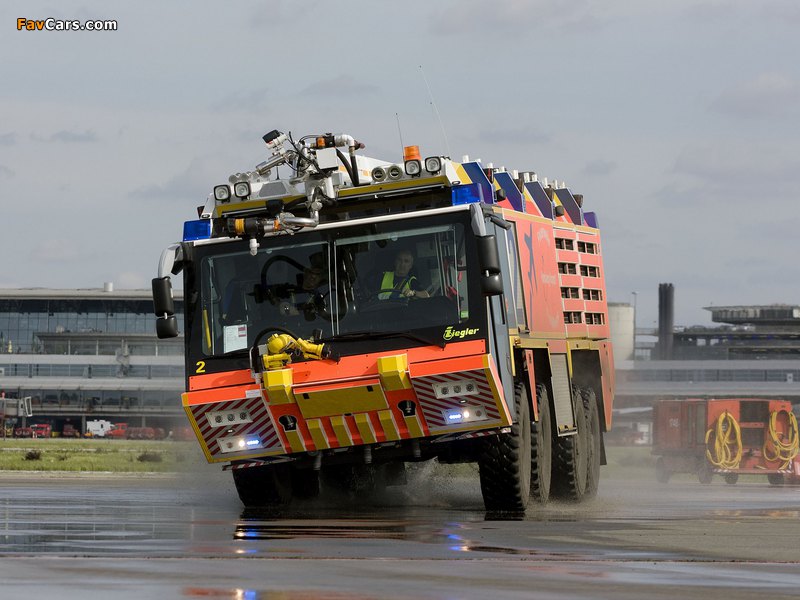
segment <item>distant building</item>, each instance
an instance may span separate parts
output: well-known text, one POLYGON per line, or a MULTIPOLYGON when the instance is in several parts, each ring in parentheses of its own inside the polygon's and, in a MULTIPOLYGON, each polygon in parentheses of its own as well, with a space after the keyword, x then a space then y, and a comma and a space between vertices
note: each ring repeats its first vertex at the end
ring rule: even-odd
POLYGON ((718 327, 675 327, 672 322, 672 284, 660 284, 659 329, 655 331, 637 330, 635 338, 635 360, 617 360, 617 401, 615 406, 620 408, 648 406, 660 398, 703 397, 781 397, 800 404, 800 306, 778 304, 762 306, 721 306, 707 307, 718 327), (654 345, 649 339, 658 339, 654 345))
MULTIPOLYGON (((114 290, 110 283, 102 289, 0 289, 0 392, 8 397, 32 396, 34 416, 28 420, 33 423, 48 422, 59 432, 67 422, 84 431, 87 418, 126 422, 133 426, 150 426, 168 429, 184 424, 180 396, 184 388, 183 338, 158 340, 155 335, 152 297, 149 290, 114 290)), ((182 323, 183 303, 181 293, 176 291, 176 311, 182 323)))

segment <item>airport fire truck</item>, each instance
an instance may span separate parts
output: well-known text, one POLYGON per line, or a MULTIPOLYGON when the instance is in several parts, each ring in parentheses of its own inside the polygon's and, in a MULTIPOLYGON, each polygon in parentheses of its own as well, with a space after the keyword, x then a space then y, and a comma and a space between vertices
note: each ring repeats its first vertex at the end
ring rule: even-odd
POLYGON ((240 498, 246 506, 272 505, 315 495, 332 486, 353 495, 404 482, 406 463, 436 459, 443 463, 476 462, 486 510, 523 511, 531 498, 542 503, 553 497, 582 501, 597 494, 600 465, 605 463, 603 434, 611 425, 614 378, 598 218, 565 185, 463 158, 460 163, 438 154, 423 158, 417 146, 406 146, 402 162, 382 161, 357 153, 364 146, 350 135, 329 133, 299 138, 274 130, 263 137, 269 156, 251 171, 236 173, 212 191, 195 220, 185 222, 182 240, 163 251, 153 293, 157 334, 161 338, 179 336, 170 276, 184 275, 186 388, 181 402, 208 461, 231 471, 240 498))

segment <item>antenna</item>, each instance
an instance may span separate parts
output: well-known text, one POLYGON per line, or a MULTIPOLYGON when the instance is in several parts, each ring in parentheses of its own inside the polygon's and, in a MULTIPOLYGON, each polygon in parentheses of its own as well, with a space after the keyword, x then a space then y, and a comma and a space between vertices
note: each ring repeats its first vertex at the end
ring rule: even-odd
POLYGON ((438 109, 434 101, 432 93, 423 69, 422 65, 420 65, 419 68, 423 79, 427 89, 431 105, 438 120, 442 133, 444 140, 446 150, 449 157, 450 153, 449 145, 446 134, 442 119, 438 109))
POLYGON ((396 111, 396 119, 397 123, 398 131, 401 147, 401 154, 403 154, 404 150, 404 145, 403 141, 402 134, 399 117, 399 115, 396 111))

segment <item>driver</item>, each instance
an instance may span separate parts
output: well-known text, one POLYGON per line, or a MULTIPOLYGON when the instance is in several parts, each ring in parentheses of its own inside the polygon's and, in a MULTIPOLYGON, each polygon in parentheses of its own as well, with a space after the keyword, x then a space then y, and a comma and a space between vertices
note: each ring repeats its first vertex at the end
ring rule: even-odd
POLYGON ((395 258, 393 271, 385 271, 382 276, 378 298, 382 300, 404 298, 427 298, 431 296, 420 284, 416 277, 410 273, 414 263, 414 256, 409 250, 402 250, 397 253, 395 258))

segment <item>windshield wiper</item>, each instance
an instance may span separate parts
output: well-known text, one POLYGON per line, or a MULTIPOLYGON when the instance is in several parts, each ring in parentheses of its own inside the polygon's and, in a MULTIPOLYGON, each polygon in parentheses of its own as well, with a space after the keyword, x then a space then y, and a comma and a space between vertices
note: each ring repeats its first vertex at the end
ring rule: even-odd
POLYGON ((402 337, 423 343, 427 345, 433 345, 442 348, 446 347, 446 341, 440 341, 434 340, 408 332, 400 331, 356 331, 335 335, 332 337, 318 340, 325 343, 340 341, 347 341, 377 339, 387 339, 395 337, 402 337))

